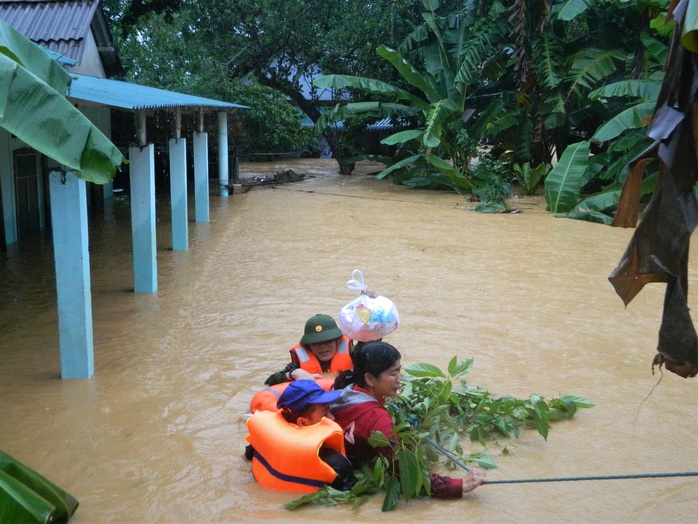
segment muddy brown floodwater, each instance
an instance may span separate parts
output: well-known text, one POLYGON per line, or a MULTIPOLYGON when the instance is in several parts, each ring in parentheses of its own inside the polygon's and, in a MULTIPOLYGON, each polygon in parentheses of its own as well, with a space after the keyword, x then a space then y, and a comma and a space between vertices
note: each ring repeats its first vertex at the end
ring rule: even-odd
MULTIPOLYGON (((500 468, 487 472, 490 480, 595 476, 697 471, 698 379, 651 375, 650 364, 655 352, 665 286, 648 285, 626 309, 606 279, 623 253, 633 231, 553 217, 538 196, 512 200, 520 215, 475 214, 474 206, 455 194, 411 190, 369 177, 366 164, 352 177, 339 177, 333 160, 289 160, 271 164, 242 164, 242 176, 269 175, 287 167, 314 176, 301 182, 258 188, 227 198, 211 197, 211 223, 190 223, 190 250, 173 253, 166 198, 158 203, 158 291, 154 294, 133 294, 128 208, 117 200, 112 214, 92 213, 90 231, 94 328, 95 376, 90 380, 60 380, 55 287, 50 239, 35 239, 0 257, 0 447, 78 497, 81 504, 71 523, 99 523, 312 521, 317 522, 693 522, 698 505, 698 476, 486 485, 459 501, 414 501, 382 514, 380 495, 359 507, 305 507, 290 513, 281 506, 296 495, 266 490, 256 484, 242 455, 249 400, 270 373, 284 366, 308 316, 320 312, 334 314, 356 295, 344 287, 355 267, 362 270, 369 286, 396 302, 403 325, 387 339, 401 350, 404 364, 428 362, 444 368, 452 357, 475 359, 468 383, 488 387, 493 394, 557 396, 569 393, 590 397, 597 405, 553 426, 546 442, 532 430, 484 449, 465 441, 467 449, 491 453, 500 468)), ((698 276, 692 247, 689 304, 695 310, 698 276)))

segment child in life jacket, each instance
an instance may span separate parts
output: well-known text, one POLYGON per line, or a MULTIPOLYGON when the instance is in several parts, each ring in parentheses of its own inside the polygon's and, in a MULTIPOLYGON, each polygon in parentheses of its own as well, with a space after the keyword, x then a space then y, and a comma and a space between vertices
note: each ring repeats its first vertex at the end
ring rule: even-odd
POLYGON ((346 337, 338 327, 335 321, 330 315, 317 314, 307 320, 301 341, 290 349, 291 361, 284 369, 268 377, 264 384, 269 386, 296 380, 315 379, 327 374, 336 375, 340 372, 352 369, 353 365, 351 359, 350 352, 352 345, 352 341, 346 337))
POLYGON ((254 478, 266 487, 284 491, 312 492, 327 485, 339 490, 349 490, 356 482, 351 464, 345 456, 343 431, 333 420, 329 410, 330 403, 338 399, 341 391, 326 391, 313 380, 299 380, 289 384, 276 402, 280 412, 258 410, 247 422, 249 434, 246 439, 250 444, 245 449, 245 457, 251 461, 254 478))

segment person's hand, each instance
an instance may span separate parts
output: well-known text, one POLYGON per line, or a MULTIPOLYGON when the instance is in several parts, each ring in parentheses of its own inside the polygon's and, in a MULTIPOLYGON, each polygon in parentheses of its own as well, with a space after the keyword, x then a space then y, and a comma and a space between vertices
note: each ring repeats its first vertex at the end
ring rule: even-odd
POLYGON ((322 376, 317 374, 312 374, 300 368, 298 368, 289 373, 289 377, 293 380, 314 380, 322 376))
POLYGON ((486 479, 485 471, 477 468, 472 468, 468 473, 463 479, 463 493, 467 493, 472 491, 476 488, 484 483, 486 479))

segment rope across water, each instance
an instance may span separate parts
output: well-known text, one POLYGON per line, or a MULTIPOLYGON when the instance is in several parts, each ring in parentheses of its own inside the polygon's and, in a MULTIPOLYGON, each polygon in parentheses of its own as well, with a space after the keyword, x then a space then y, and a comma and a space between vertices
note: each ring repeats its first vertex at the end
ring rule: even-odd
POLYGON ((677 472, 659 473, 637 474, 594 476, 589 476, 571 477, 528 479, 500 480, 485 481, 486 485, 497 484, 531 483, 540 482, 553 482, 576 481, 603 480, 615 480, 630 479, 653 478, 680 477, 694 476, 698 476, 698 471, 691 471, 687 472, 677 472))
MULTIPOLYGON (((686 472, 679 472, 657 473, 614 475, 569 477, 547 478, 516 479, 510 480, 491 480, 485 481, 485 485, 502 484, 511 484, 530 483, 553 482, 578 481, 601 480, 619 480, 630 479, 653 478, 683 477, 698 476, 698 471, 688 471, 686 472)), ((470 469, 441 446, 429 439, 427 439, 430 444, 457 465, 466 471, 470 469)))

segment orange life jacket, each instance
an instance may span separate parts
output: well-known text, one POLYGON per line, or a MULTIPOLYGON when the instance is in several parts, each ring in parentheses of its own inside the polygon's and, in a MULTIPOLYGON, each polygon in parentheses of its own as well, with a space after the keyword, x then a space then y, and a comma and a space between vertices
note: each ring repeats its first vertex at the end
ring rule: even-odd
POLYGON ((323 371, 320 362, 311 351, 307 350, 299 343, 290 349, 291 357, 293 362, 298 362, 303 370, 307 371, 312 374, 332 373, 336 374, 353 368, 353 364, 350 356, 351 340, 345 336, 339 337, 337 351, 330 362, 330 366, 327 371, 323 371))
POLYGON ((255 479, 265 487, 283 491, 312 492, 333 482, 337 474, 335 470, 319 458, 320 447, 334 450, 345 456, 344 442, 342 429, 332 420, 324 418, 317 424, 301 427, 286 421, 280 412, 258 411, 247 420, 248 435, 246 439, 255 449, 252 461, 252 471, 255 479))
MULTIPOLYGON (((250 412, 254 413, 260 410, 271 411, 278 411, 277 404, 278 399, 285 389, 292 382, 287 382, 265 387, 262 391, 261 391, 254 395, 250 403, 250 412)), ((320 378, 315 380, 325 391, 329 391, 334 386, 334 378, 320 378)))

